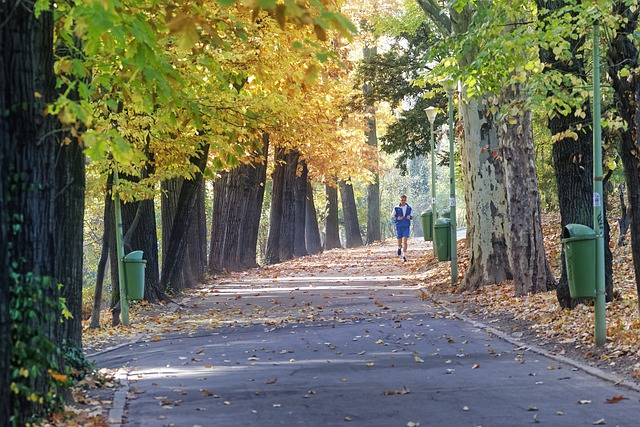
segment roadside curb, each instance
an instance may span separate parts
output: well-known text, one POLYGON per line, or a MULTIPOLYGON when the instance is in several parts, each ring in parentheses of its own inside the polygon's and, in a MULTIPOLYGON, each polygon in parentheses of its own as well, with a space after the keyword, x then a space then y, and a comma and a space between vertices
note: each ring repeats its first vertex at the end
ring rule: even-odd
MULTIPOLYGON (((526 349, 538 354, 574 367, 590 375, 636 392, 640 392, 640 386, 613 373, 607 373, 598 368, 593 367, 567 357, 553 353, 534 344, 525 343, 522 339, 512 337, 512 336, 483 323, 470 318, 458 312, 441 300, 432 299, 431 301, 447 311, 453 317, 468 323, 514 345, 522 346, 526 349)), ((421 287, 421 291, 427 288, 421 287)))
MULTIPOLYGON (((112 402, 112 406, 108 414, 108 423, 110 427, 123 425, 127 394, 129 393, 130 389, 128 378, 128 373, 124 368, 120 368, 116 373, 115 377, 123 385, 115 391, 112 402)), ((89 354, 84 357, 88 359, 138 343, 144 335, 140 334, 130 341, 116 345, 94 353, 89 354)))
POLYGON ((108 421, 110 427, 123 425, 123 421, 126 403, 126 399, 129 389, 128 373, 124 368, 120 368, 116 374, 116 379, 120 380, 123 386, 116 390, 114 395, 111 409, 109 410, 108 421))

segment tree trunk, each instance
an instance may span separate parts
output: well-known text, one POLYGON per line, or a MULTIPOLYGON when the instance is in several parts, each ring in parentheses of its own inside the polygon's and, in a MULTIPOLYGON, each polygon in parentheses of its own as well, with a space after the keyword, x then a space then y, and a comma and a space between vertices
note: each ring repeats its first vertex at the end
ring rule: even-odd
POLYGON ((48 369, 58 372, 64 372, 63 362, 57 351, 60 347, 60 312, 58 308, 59 296, 55 275, 55 176, 55 154, 56 146, 53 117, 43 115, 46 105, 53 100, 55 89, 55 77, 53 71, 53 11, 45 11, 36 20, 33 10, 13 0, 9 0, 0 7, 0 114, 0 215, 2 228, 0 287, 2 291, 0 338, 0 396, 0 423, 7 426, 12 411, 17 425, 24 425, 33 416, 44 415, 54 401, 49 396, 61 393, 60 389, 48 383, 48 369), (31 399, 25 392, 15 393, 9 390, 10 381, 27 386, 36 396, 45 400, 31 399), (13 374, 20 369, 30 370, 29 378, 13 374), (14 328, 9 339, 11 324, 14 328))
MULTIPOLYGON (((102 305, 103 287, 105 272, 109 254, 109 237, 110 227, 109 229, 105 223, 105 228, 102 240, 101 253, 97 267, 96 282, 94 292, 94 301, 92 309, 91 320, 89 328, 94 329, 100 327, 100 318, 102 305)), ((105 220, 107 216, 105 211, 105 220)))
MULTIPOLYGON (((10 216, 8 215, 7 180, 9 173, 8 153, 5 153, 10 139, 16 139, 12 134, 16 131, 9 126, 7 106, 13 105, 6 102, 10 85, 7 79, 17 77, 5 71, 8 58, 5 54, 7 50, 4 39, 7 35, 0 26, 0 348, 6 349, 0 352, 0 395, 4 396, 0 400, 0 425, 8 425, 11 413, 10 399, 4 397, 10 394, 10 386, 12 378, 11 359, 11 352, 6 350, 12 348, 11 320, 10 286, 8 246, 10 223, 10 216)), ((0 20, 4 21, 8 15, 0 9, 0 20)))
POLYGON ((228 223, 227 217, 230 211, 225 205, 226 201, 226 186, 228 179, 229 172, 222 172, 214 181, 213 187, 214 189, 212 211, 212 223, 210 243, 208 269, 213 274, 222 272, 224 261, 224 241, 226 224, 228 223))
MULTIPOLYGON (((640 101, 640 93, 639 76, 636 70, 638 66, 638 50, 633 41, 638 24, 639 11, 630 9, 621 2, 616 2, 613 11, 614 16, 620 15, 625 18, 612 41, 607 52, 607 64, 615 95, 618 113, 626 123, 626 128, 619 130, 620 138, 620 154, 624 167, 625 178, 628 194, 631 234, 631 247, 636 283, 636 290, 640 301, 640 135, 638 135, 638 122, 640 118, 640 111, 637 106, 640 101), (624 68, 631 70, 631 77, 621 77, 620 71, 624 68)), ((610 248, 606 243, 605 248, 610 248)))
MULTIPOLYGON (((244 164, 240 165, 228 172, 224 172, 215 182, 214 211, 210 260, 210 267, 212 272, 220 272, 224 270, 235 271, 241 271, 250 268, 257 267, 256 256, 256 251, 266 176, 266 157, 260 157, 258 153, 254 153, 255 163, 244 164)), ((263 136, 263 152, 268 154, 268 136, 263 136)))
MULTIPOLYGON (((492 115, 488 113, 488 104, 483 96, 469 99, 464 85, 460 94, 459 113, 464 125, 464 136, 461 141, 460 150, 467 211, 467 232, 469 248, 469 265, 464 278, 459 286, 459 290, 473 290, 483 286, 501 282, 512 277, 508 254, 507 194, 505 186, 503 164, 491 154, 499 148, 497 129, 492 115)), ((468 4, 463 10, 450 9, 452 29, 455 34, 462 34, 470 30, 473 16, 473 11, 468 4)), ((472 48, 461 60, 460 66, 464 67, 473 61, 476 53, 472 48)))
MULTIPOLYGON (((171 238, 173 225, 176 218, 176 214, 180 193, 184 179, 179 177, 162 182, 162 187, 163 191, 161 196, 162 240, 164 248, 168 247, 171 238)), ((190 288, 195 286, 195 280, 192 273, 190 256, 185 256, 184 261, 179 268, 180 270, 175 279, 172 283, 171 290, 177 292, 190 288)), ((163 252, 162 266, 167 262, 167 254, 163 252)))
POLYGON ((56 253, 55 265, 56 269, 55 277, 63 285, 61 289, 61 297, 65 298, 67 307, 73 316, 61 323, 61 335, 67 346, 77 349, 82 349, 82 298, 83 276, 83 237, 84 215, 85 169, 85 158, 82 147, 78 141, 72 141, 71 143, 58 146, 56 166, 56 196, 55 200, 56 218, 60 218, 56 223, 56 233, 55 237, 56 253))
POLYGON ((463 87, 459 111, 464 124, 464 136, 460 148, 467 209, 467 232, 469 248, 469 266, 464 278, 459 286, 460 290, 473 290, 483 286, 499 283, 513 277, 509 268, 507 226, 507 193, 505 188, 503 163, 493 154, 499 147, 496 128, 491 115, 487 116, 485 103, 479 98, 469 99, 463 87))
POLYGON ((307 191, 307 185, 308 169, 306 163, 303 159, 300 163, 303 169, 298 177, 297 173, 294 178, 294 236, 294 254, 298 257, 308 255, 305 236, 306 226, 306 213, 307 191))
POLYGON ((621 210, 621 217, 618 221, 619 227, 619 238, 617 244, 618 247, 625 246, 626 244, 626 236, 629 229, 630 223, 630 218, 628 214, 627 207, 625 203, 624 190, 625 189, 624 184, 619 184, 618 188, 621 210))
POLYGON ((347 248, 355 248, 363 245, 362 238, 360 231, 354 192, 352 184, 345 181, 340 181, 339 183, 340 195, 342 202, 344 222, 345 229, 346 245, 347 248))
MULTIPOLYGON (((380 196, 380 190, 379 175, 377 171, 374 171, 374 183, 367 185, 367 216, 366 239, 367 245, 381 240, 381 227, 380 196)), ((366 122, 367 128, 365 135, 367 139, 367 145, 377 148, 378 144, 376 122, 375 107, 370 107, 367 112, 366 122)), ((363 48, 363 55, 365 59, 377 55, 377 47, 370 47, 363 48)), ((365 95, 372 89, 367 83, 363 87, 363 91, 365 95)))
MULTIPOLYGON (((224 174, 215 184, 215 197, 214 201, 218 217, 214 218, 215 229, 211 231, 217 242, 212 245, 211 256, 216 258, 211 264, 216 272, 225 269, 231 271, 240 271, 257 266, 256 253, 259 225, 264 197, 264 189, 266 178, 266 158, 254 153, 255 163, 243 164, 224 174)), ((265 134, 262 139, 264 156, 268 155, 269 136, 265 134)))
POLYGON ((269 220, 269 229, 265 261, 266 264, 275 264, 280 262, 280 241, 281 221, 283 213, 284 179, 284 170, 285 152, 284 148, 277 147, 274 154, 274 169, 272 175, 272 189, 271 204, 269 220))
POLYGON ((339 223, 338 190, 335 186, 327 185, 325 187, 327 202, 326 200, 327 208, 327 215, 325 221, 325 236, 324 249, 328 250, 342 247, 339 232, 339 223))
POLYGON ((294 201, 294 192, 299 156, 298 150, 291 150, 286 153, 285 160, 282 205, 282 212, 280 230, 280 240, 279 244, 280 250, 279 255, 280 261, 291 260, 294 256, 294 243, 296 216, 294 201))
MULTIPOLYGON (((504 178, 507 193, 509 238, 509 264, 512 270, 516 296, 547 291, 555 288, 555 279, 547 275, 548 269, 542 231, 535 152, 530 111, 523 110, 524 103, 520 103, 521 113, 515 117, 509 117, 517 122, 513 125, 507 124, 507 118, 503 118, 503 125, 499 127, 499 137, 502 144, 502 152, 495 152, 499 159, 501 154, 504 165, 504 178)), ((502 95, 507 102, 518 102, 521 87, 516 86, 504 87, 502 95)))
POLYGON ((262 151, 261 156, 257 156, 257 159, 248 171, 248 176, 245 191, 245 196, 247 205, 242 227, 243 231, 242 241, 240 245, 242 249, 240 257, 242 264, 245 268, 253 268, 258 266, 257 261, 257 247, 260 222, 266 184, 267 163, 269 148, 269 134, 265 133, 262 136, 262 151))
POLYGON ((201 146, 201 151, 190 159, 191 163, 197 167, 198 171, 192 179, 183 181, 181 188, 174 220, 171 229, 171 236, 168 244, 166 248, 166 257, 163 265, 160 283, 161 289, 167 289, 175 283, 179 282, 182 269, 187 253, 187 247, 190 227, 192 220, 199 188, 203 185, 203 178, 202 171, 205 169, 209 150, 209 145, 201 146))
MULTIPOLYGON (((553 165, 558 189, 558 197, 561 219, 561 227, 574 223, 593 227, 593 185, 592 181, 593 163, 593 153, 592 146, 593 134, 590 126, 585 127, 577 133, 577 141, 569 137, 560 139, 554 143, 552 150, 553 165)), ((556 61, 553 51, 541 49, 540 56, 542 61, 550 66, 544 71, 549 72, 557 71, 585 80, 585 85, 591 84, 586 82, 586 72, 582 56, 575 56, 567 61, 556 61)), ((561 307, 570 308, 577 303, 570 298, 566 267, 563 250, 561 255, 562 261, 562 273, 556 289, 557 298, 561 307)), ((556 114, 548 120, 549 129, 553 135, 575 128, 575 117, 556 114)), ((570 3, 562 0, 536 0, 539 10, 546 10, 550 16, 570 3)), ((565 39, 570 46, 569 51, 576 53, 580 52, 585 41, 583 37, 565 39)), ((591 123, 592 119, 590 105, 585 105, 583 109, 585 116, 580 120, 585 123, 591 123)), ((609 256, 610 250, 608 242, 605 240, 605 263, 609 256)), ((605 275, 605 283, 612 283, 612 278, 605 275)), ((571 93, 573 87, 565 87, 566 93, 571 93)), ((611 271, 611 267, 605 266, 605 271, 611 271)), ((543 15, 540 19, 545 19, 547 15, 543 15)))
POLYGON ((306 247, 309 254, 317 254, 322 252, 322 244, 319 229, 313 194, 313 187, 310 181, 307 181, 307 196, 305 206, 305 229, 306 247))
POLYGON ((189 232, 188 253, 189 262, 193 279, 197 283, 201 283, 204 281, 207 262, 207 239, 206 208, 205 204, 206 196, 204 178, 197 192, 194 212, 191 226, 189 232))

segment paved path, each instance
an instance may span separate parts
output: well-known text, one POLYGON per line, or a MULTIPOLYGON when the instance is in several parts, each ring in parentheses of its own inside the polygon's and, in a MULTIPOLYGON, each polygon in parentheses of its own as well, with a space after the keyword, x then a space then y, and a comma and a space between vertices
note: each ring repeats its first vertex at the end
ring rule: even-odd
POLYGON ((589 425, 636 426, 640 417, 639 395, 564 364, 498 338, 476 325, 452 318, 444 310, 417 298, 418 278, 412 274, 413 262, 403 264, 388 254, 394 250, 393 246, 346 251, 341 258, 314 257, 304 271, 301 263, 287 275, 264 269, 261 274, 239 276, 239 280, 206 290, 182 302, 213 313, 222 308, 229 314, 229 324, 192 333, 164 335, 160 341, 146 340, 94 356, 100 367, 127 368, 129 393, 115 408, 116 422, 121 421, 116 408, 124 404, 123 423, 128 426, 480 426, 519 426, 537 423, 548 426, 585 426, 589 425), (625 396, 618 404, 606 403, 615 396, 625 396), (241 321, 251 312, 251 322, 241 321))

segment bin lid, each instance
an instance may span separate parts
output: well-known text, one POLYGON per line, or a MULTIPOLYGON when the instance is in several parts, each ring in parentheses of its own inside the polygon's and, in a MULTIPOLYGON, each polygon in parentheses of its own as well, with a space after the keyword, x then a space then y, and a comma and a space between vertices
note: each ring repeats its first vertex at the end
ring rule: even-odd
POLYGON ((562 237, 563 241, 570 238, 579 238, 580 240, 595 239, 596 235, 595 231, 591 228, 587 226, 580 224, 568 224, 563 228, 562 237))
POLYGON ((432 211, 433 210, 427 210, 423 212, 422 212, 421 216, 431 216, 433 214, 432 211))
POLYGON ((143 256, 143 251, 139 250, 135 250, 137 251, 133 251, 126 255, 125 254, 124 260, 142 260, 143 256))
POLYGON ((439 228, 450 227, 451 220, 448 218, 444 218, 440 217, 442 218, 438 218, 435 223, 434 228, 439 228))

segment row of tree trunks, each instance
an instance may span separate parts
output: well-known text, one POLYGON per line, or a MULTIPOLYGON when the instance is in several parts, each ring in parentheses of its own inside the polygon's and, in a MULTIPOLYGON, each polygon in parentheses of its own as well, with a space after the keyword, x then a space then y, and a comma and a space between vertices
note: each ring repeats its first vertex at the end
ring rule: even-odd
MULTIPOLYGON (((10 0, 0 7, 0 126, 0 218, 1 222, 0 265, 0 346, 0 396, 0 424, 8 426, 11 408, 18 408, 15 413, 17 425, 24 425, 31 416, 42 414, 47 409, 40 403, 29 400, 25 394, 15 394, 8 389, 12 377, 10 355, 14 346, 10 333, 12 319, 8 316, 10 308, 16 301, 9 285, 17 292, 21 288, 38 287, 41 292, 32 302, 36 315, 27 319, 20 319, 42 338, 49 340, 54 346, 26 349, 41 361, 43 356, 56 360, 57 369, 62 372, 63 361, 53 352, 60 343, 59 314, 52 303, 58 302, 59 295, 55 275, 56 197, 56 144, 53 118, 44 116, 45 106, 54 99, 55 81, 53 70, 53 13, 47 10, 36 19, 32 9, 10 0)), ((27 380, 36 396, 44 396, 53 391, 45 380, 48 375, 44 363, 37 363, 38 372, 32 372, 27 380)), ((74 275, 74 269, 65 267, 59 270, 74 275)), ((21 315, 23 308, 14 307, 21 315)), ((29 358, 19 362, 30 364, 29 358)), ((76 230, 68 230, 73 236, 76 230)))
MULTIPOLYGON (((639 51, 633 41, 638 25, 639 10, 626 7, 623 1, 614 2, 613 11, 614 16, 622 15, 625 19, 620 21, 622 27, 617 30, 607 52, 607 63, 609 70, 608 76, 610 77, 615 94, 617 110, 627 126, 620 130, 620 143, 619 152, 622 160, 628 194, 631 235, 631 248, 636 281, 637 293, 640 299, 640 137, 638 130, 640 93, 639 77, 637 73, 639 51), (631 70, 631 77, 621 77, 620 71, 624 68, 631 70)), ((610 248, 606 243, 605 248, 610 248)))
POLYGON ((211 272, 218 273, 225 270, 232 271, 239 271, 257 266, 256 259, 256 252, 259 224, 264 196, 267 160, 269 144, 269 137, 265 134, 262 139, 262 155, 254 153, 255 162, 241 165, 227 172, 223 172, 214 184, 214 192, 211 240, 209 260, 209 268, 211 272))
POLYGON ((341 244, 339 232, 339 219, 338 196, 338 191, 337 187, 328 184, 325 186, 327 214, 325 221, 325 236, 324 249, 328 250, 341 247, 341 244))
POLYGON ((194 214, 198 194, 204 181, 202 172, 205 169, 208 157, 209 145, 205 144, 204 146, 200 147, 200 151, 190 159, 191 163, 196 166, 198 172, 194 175, 193 179, 184 180, 181 187, 170 236, 168 243, 162 250, 167 252, 164 264, 163 262, 162 274, 160 280, 160 289, 166 289, 173 288, 174 284, 179 283, 183 273, 182 269, 188 254, 187 248, 189 241, 189 233, 194 214))

